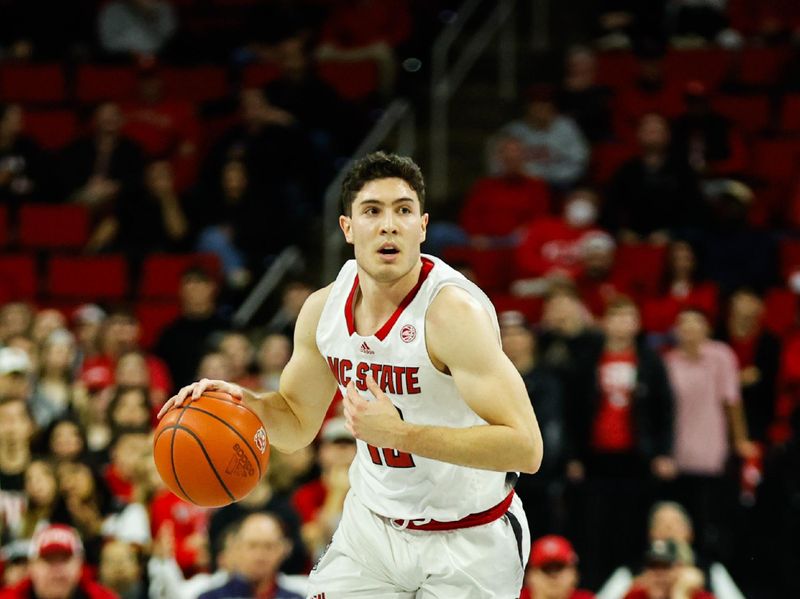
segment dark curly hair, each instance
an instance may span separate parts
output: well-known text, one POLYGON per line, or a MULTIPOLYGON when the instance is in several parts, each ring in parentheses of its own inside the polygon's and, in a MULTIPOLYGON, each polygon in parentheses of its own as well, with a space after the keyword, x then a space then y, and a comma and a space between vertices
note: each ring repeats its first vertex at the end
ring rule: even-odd
POLYGON ((424 213, 425 197, 425 185, 420 168, 411 158, 381 151, 377 151, 369 154, 358 160, 353 164, 344 179, 341 192, 341 199, 343 214, 350 216, 355 197, 365 184, 374 180, 388 178, 401 178, 416 192, 420 205, 420 211, 424 213))

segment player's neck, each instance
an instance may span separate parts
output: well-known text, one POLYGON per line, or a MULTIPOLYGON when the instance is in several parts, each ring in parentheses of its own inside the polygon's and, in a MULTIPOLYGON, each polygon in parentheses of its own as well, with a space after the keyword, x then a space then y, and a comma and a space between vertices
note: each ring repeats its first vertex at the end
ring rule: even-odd
POLYGON ((356 300, 356 305, 360 313, 378 318, 391 315, 403 300, 418 282, 423 262, 419 262, 407 273, 400 278, 389 282, 381 282, 371 277, 361 269, 359 269, 359 293, 356 300))

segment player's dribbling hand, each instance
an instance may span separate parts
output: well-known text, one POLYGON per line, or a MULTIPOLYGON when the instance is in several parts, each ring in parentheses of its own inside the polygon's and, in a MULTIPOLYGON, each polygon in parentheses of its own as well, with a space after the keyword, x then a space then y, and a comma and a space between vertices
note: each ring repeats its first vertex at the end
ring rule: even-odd
POLYGON ((171 409, 179 407, 186 401, 192 401, 199 398, 206 391, 218 391, 227 393, 237 400, 243 401, 243 392, 241 387, 235 384, 220 380, 212 380, 204 378, 180 389, 178 393, 169 399, 162 407, 159 412, 157 417, 160 418, 171 409))
POLYGON ((370 402, 361 396, 352 380, 348 384, 343 399, 343 414, 346 420, 346 427, 356 438, 378 447, 391 447, 397 449, 395 440, 399 429, 403 422, 397 409, 389 398, 380 388, 370 374, 366 379, 368 389, 375 399, 370 402))

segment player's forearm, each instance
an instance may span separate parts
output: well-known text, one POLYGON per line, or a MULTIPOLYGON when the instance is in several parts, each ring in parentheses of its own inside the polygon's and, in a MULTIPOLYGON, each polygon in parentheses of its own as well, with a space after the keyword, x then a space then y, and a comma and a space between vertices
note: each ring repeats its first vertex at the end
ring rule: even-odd
POLYGON ((404 423, 398 432, 396 445, 393 449, 419 456, 464 466, 503 472, 516 471, 534 474, 539 468, 543 453, 541 435, 536 431, 529 432, 503 425, 483 425, 466 428, 456 428, 440 427, 404 423))
POLYGON ((244 399, 248 406, 256 412, 264 424, 271 446, 284 453, 291 453, 298 450, 307 445, 313 440, 316 430, 310 431, 300 418, 291 407, 288 401, 278 392, 255 393, 251 391, 243 389, 244 399))

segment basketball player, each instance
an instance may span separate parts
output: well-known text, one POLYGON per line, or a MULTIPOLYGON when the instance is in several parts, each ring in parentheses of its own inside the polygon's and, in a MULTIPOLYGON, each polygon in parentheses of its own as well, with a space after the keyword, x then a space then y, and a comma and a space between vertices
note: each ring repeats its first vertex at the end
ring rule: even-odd
POLYGON ((408 158, 377 152, 356 162, 343 182, 341 227, 347 242, 354 246, 355 258, 345 264, 334 283, 310 296, 297 319, 293 354, 281 377, 279 392, 256 394, 224 381, 204 379, 181 389, 162 409, 161 414, 212 389, 227 392, 252 406, 268 426, 270 442, 280 451, 291 452, 313 442, 337 387, 341 390, 347 427, 357 440, 357 454, 350 471, 351 486, 339 528, 310 577, 311 599, 365 598, 374 599, 519 597, 530 542, 525 515, 512 489, 518 472, 535 473, 542 459, 541 434, 521 377, 501 350, 496 314, 486 295, 443 261, 420 253, 429 217, 424 211, 424 183, 418 166, 408 158))

